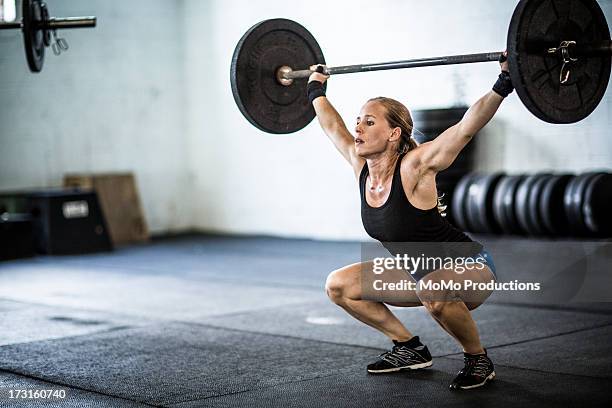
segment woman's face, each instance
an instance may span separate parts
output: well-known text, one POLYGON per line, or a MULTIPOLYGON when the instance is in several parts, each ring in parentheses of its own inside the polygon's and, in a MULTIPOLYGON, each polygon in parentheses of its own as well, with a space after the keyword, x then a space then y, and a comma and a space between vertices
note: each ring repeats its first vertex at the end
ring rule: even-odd
POLYGON ((355 146, 357 154, 361 157, 366 158, 373 155, 381 153, 388 149, 393 147, 394 142, 398 140, 401 133, 401 128, 391 128, 385 118, 386 110, 381 104, 373 101, 365 104, 362 108, 357 119, 355 130, 355 146))

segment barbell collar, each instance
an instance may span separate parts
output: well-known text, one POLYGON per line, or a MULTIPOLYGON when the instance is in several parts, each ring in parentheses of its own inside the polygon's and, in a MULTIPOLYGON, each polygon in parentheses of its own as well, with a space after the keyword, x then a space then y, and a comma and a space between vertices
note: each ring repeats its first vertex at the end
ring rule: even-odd
MULTIPOLYGON (((488 53, 471 54, 437 57, 406 60, 371 64, 342 66, 336 67, 326 67, 324 73, 330 75, 334 75, 363 72, 422 67, 431 66, 450 65, 485 62, 498 61, 502 54, 501 52, 492 52, 488 53)), ((298 70, 283 73, 282 76, 286 79, 307 78, 314 72, 310 70, 298 70)))

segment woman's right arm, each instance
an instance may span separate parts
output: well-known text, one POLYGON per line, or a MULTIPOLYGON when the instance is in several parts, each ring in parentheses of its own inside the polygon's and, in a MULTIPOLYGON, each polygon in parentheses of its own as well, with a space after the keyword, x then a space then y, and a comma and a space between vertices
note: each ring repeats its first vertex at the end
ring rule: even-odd
MULTIPOLYGON (((354 139, 348 130, 343 120, 326 96, 320 96, 313 100, 313 105, 320 125, 322 129, 345 159, 350 163, 358 178, 365 161, 356 154, 354 139)), ((314 81, 325 82, 328 76, 315 72, 310 77, 309 82, 314 81)))

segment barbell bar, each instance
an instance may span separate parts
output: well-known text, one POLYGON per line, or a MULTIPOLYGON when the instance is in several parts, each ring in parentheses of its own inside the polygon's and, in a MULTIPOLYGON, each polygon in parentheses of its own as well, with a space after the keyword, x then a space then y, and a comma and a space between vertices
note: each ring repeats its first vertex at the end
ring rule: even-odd
POLYGON ((22 0, 22 18, 21 22, 0 23, 0 30, 21 29, 23 33, 26 56, 30 70, 37 73, 41 71, 44 63, 45 47, 51 45, 51 31, 67 29, 86 28, 92 28, 96 26, 98 19, 94 16, 72 17, 50 17, 47 5, 41 0, 22 0))
MULTIPOLYGON (((502 54, 501 52, 493 52, 489 53, 470 54, 449 56, 413 59, 399 61, 368 64, 352 65, 333 67, 325 67, 323 74, 332 75, 388 70, 411 68, 446 65, 463 64, 494 61, 498 61, 502 54)), ((286 79, 307 78, 314 72, 308 69, 287 71, 283 72, 282 77, 286 79)))
MULTIPOLYGON (((45 22, 40 22, 38 25, 39 28, 45 30, 67 29, 84 28, 94 28, 96 25, 96 17, 92 16, 84 16, 82 17, 67 17, 61 18, 51 17, 45 22)), ((20 22, 10 23, 0 23, 0 30, 21 29, 25 26, 21 20, 20 22)))
MULTIPOLYGON (((596 0, 520 0, 514 11, 508 31, 506 49, 508 53, 510 75, 519 97, 528 110, 540 119, 550 123, 575 123, 589 116, 602 99, 610 79, 612 47, 608 25, 604 15, 596 0)), ((244 34, 235 49, 232 59, 230 78, 234 98, 241 112, 253 125, 266 132, 279 134, 292 133, 305 127, 316 116, 305 95, 306 78, 313 72, 303 68, 321 64, 325 73, 332 75, 394 69, 499 61, 500 52, 447 56, 370 64, 327 67, 320 47, 308 30, 296 22, 285 19, 271 19, 256 24, 244 34)))
MULTIPOLYGON (((400 61, 376 63, 372 64, 362 64, 332 67, 324 67, 323 73, 327 75, 334 75, 377 71, 435 66, 448 65, 468 64, 475 63, 499 61, 502 55, 501 51, 485 53, 457 55, 404 60, 400 61)), ((572 48, 570 45, 555 47, 555 50, 561 50, 564 48, 571 49, 571 56, 583 56, 612 55, 612 41, 608 41, 595 44, 583 44, 582 46, 576 45, 572 48)), ((281 67, 278 74, 282 79, 289 80, 300 78, 307 78, 315 71, 310 69, 298 70, 293 70, 288 67, 281 67)), ((542 55, 552 48, 546 48, 541 50, 542 55)), ((281 84, 288 86, 289 82, 283 81, 281 84)))

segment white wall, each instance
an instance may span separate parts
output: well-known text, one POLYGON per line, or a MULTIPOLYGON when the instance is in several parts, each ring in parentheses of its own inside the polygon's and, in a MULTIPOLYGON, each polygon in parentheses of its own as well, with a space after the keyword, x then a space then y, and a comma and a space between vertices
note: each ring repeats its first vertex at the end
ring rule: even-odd
POLYGON ((192 224, 191 202, 188 198, 192 183, 188 161, 184 122, 185 102, 182 72, 184 61, 181 3, 167 0, 89 1, 50 0, 49 5, 52 16, 96 15, 99 19, 96 29, 71 30, 59 33, 69 41, 70 50, 57 58, 48 48, 43 71, 33 75, 27 68, 20 31, 0 31, 0 191, 61 185, 63 174, 69 172, 134 171, 149 226, 154 233, 189 228, 192 224))
MULTIPOLYGON (((330 66, 431 56, 503 50, 515 2, 502 0, 363 1, 296 2, 289 7, 280 7, 278 2, 269 0, 249 2, 234 0, 212 1, 204 10, 201 1, 187 0, 187 30, 194 35, 187 36, 187 79, 191 92, 189 104, 191 152, 196 176, 196 223, 200 228, 247 233, 266 233, 293 236, 349 239, 366 237, 360 222, 358 190, 351 171, 314 122, 305 129, 292 135, 270 135, 255 129, 241 115, 233 100, 228 80, 231 58, 235 45, 246 30, 256 22, 275 17, 293 18, 309 29, 317 39, 330 66), (203 53, 198 45, 205 36, 212 48, 203 53), (205 12, 209 13, 204 25, 199 19, 205 12)), ((612 166, 612 141, 609 130, 612 120, 612 93, 608 92, 598 109, 587 119, 576 125, 554 126, 539 121, 525 110, 515 93, 502 106, 479 149, 479 169, 529 172, 547 169, 570 171, 612 166)), ((362 103, 371 96, 386 95, 403 101, 412 109, 446 107, 464 102, 471 103, 491 88, 499 71, 497 63, 356 74, 330 79, 328 95, 350 126, 362 103)), ((609 21, 612 16, 612 2, 601 1, 609 21)))
MULTIPOLYGON (((265 18, 286 17, 304 24, 318 40, 330 66, 418 57, 502 50, 515 2, 506 0, 408 0, 296 2, 284 8, 277 0, 147 0, 91 0, 85 1, 49 0, 52 15, 97 15, 100 23, 96 29, 65 32, 72 49, 58 59, 49 52, 43 72, 35 76, 27 71, 20 32, 0 32, 0 190, 59 185, 64 172, 135 171, 149 224, 158 233, 192 228, 242 233, 258 233, 331 239, 358 239, 366 237, 360 222, 358 189, 350 170, 315 123, 292 135, 269 135, 254 128, 242 117, 233 100, 229 82, 230 61, 236 43, 249 27, 265 18)), ((566 126, 544 124, 527 112, 514 93, 505 103, 480 142, 480 169, 528 172, 546 169, 571 171, 612 166, 612 141, 609 130, 612 120, 612 94, 610 90, 594 114, 579 124, 566 126)), ((327 94, 350 125, 366 98, 381 95, 397 98, 413 109, 441 107, 472 102, 492 86, 499 69, 495 63, 356 74, 331 78, 327 94)), ((610 22, 612 18, 612 0, 600 1, 610 22)))

